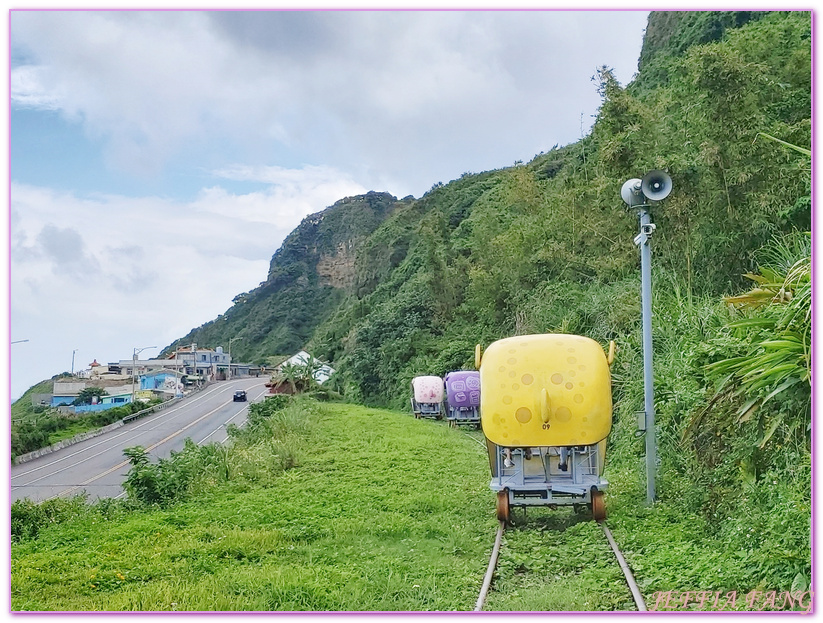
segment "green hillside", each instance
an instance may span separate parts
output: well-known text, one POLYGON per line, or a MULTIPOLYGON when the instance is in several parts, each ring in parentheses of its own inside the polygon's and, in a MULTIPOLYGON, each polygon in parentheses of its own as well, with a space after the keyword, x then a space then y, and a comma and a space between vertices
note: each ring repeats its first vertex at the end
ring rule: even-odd
POLYGON ((809 22, 807 13, 777 13, 726 34, 724 41, 690 48, 672 69, 668 84, 641 95, 619 85, 606 68, 599 73, 603 103, 591 134, 578 143, 539 155, 527 164, 479 175, 468 174, 431 192, 385 221, 361 249, 376 251, 358 256, 358 273, 370 276, 374 284, 345 301, 308 342, 312 353, 338 363, 356 397, 370 403, 399 406, 411 376, 424 372, 441 374, 470 362, 473 345, 516 333, 563 331, 581 333, 602 341, 629 339, 638 324, 638 253, 631 241, 637 230, 636 216, 625 211, 618 191, 625 180, 655 168, 667 169, 675 182, 674 193, 653 215, 658 228, 653 247, 658 300, 676 292, 689 301, 735 293, 749 286, 743 274, 756 269, 759 251, 777 235, 810 228, 809 159, 757 135, 762 131, 803 147, 810 146, 809 22), (394 269, 385 257, 404 258, 394 269))
POLYGON ((324 211, 307 216, 287 238, 273 256, 267 278, 254 290, 236 296, 232 307, 218 318, 194 330, 164 349, 162 355, 179 346, 195 342, 203 346, 227 345, 230 338, 239 339, 234 350, 234 360, 262 362, 269 356, 294 352, 302 347, 314 331, 345 298, 354 292, 354 267, 356 251, 386 217, 404 203, 387 193, 371 192, 362 196, 342 199, 324 211))
MULTIPOLYGON (((661 466, 659 496, 703 514, 717 532, 732 516, 758 517, 787 501, 810 507, 810 266, 811 22, 809 12, 651 12, 639 75, 630 85, 620 85, 606 66, 597 73, 602 102, 591 133, 577 143, 548 150, 525 163, 436 184, 422 198, 398 201, 356 246, 351 287, 339 288, 311 313, 299 307, 281 309, 312 325, 299 345, 339 370, 334 384, 350 400, 374 406, 404 408, 411 377, 473 366, 473 348, 515 334, 557 332, 582 334, 602 343, 616 340, 619 354, 613 372, 615 427, 609 443, 612 469, 633 474, 626 482, 643 483, 643 441, 635 436, 635 413, 643 409, 639 265, 636 215, 625 210, 619 191, 625 180, 664 168, 675 182, 671 196, 651 213, 657 228, 652 242, 654 297, 655 393, 661 466)), ((239 342, 238 357, 262 356, 268 343, 291 326, 275 319, 255 326, 264 336, 239 342)), ((284 282, 270 294, 256 293, 261 305, 279 305, 300 288, 300 279, 284 282)), ((272 260, 272 274, 301 260, 286 260, 285 246, 272 260)), ((219 334, 220 343, 251 330, 238 325, 235 331, 219 334)), ((789 567, 808 578, 805 555, 789 567)), ((796 528, 808 540, 808 516, 796 528)), ((244 304, 237 303, 224 317, 238 316, 244 304)))

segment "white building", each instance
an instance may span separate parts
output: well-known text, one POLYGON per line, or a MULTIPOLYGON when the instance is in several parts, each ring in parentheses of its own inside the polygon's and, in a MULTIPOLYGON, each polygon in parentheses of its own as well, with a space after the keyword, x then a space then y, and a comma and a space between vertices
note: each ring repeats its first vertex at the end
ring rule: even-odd
MULTIPOLYGON (((304 365, 309 362, 309 360, 314 358, 308 353, 302 350, 297 353, 285 361, 279 364, 275 369, 276 372, 283 366, 287 364, 296 365, 304 365)), ((314 379, 321 384, 328 380, 335 370, 327 364, 321 362, 321 366, 314 375, 314 379)))

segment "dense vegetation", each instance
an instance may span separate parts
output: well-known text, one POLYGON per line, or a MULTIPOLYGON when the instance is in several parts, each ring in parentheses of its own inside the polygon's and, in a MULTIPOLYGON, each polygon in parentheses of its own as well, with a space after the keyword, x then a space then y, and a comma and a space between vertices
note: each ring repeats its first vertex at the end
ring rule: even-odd
POLYGON ((591 134, 577 143, 537 155, 531 162, 437 184, 421 200, 401 202, 357 249, 355 288, 340 292, 307 343, 311 354, 332 362, 340 373, 335 384, 349 399, 375 405, 404 407, 410 379, 417 374, 441 374, 472 365, 473 347, 513 334, 571 331, 604 342, 615 339, 620 349, 614 377, 615 423, 611 454, 612 470, 632 472, 631 482, 642 483, 642 441, 634 437, 634 413, 642 409, 638 252, 632 243, 637 217, 624 209, 618 192, 623 181, 654 168, 666 169, 674 180, 675 191, 653 214, 655 380, 661 454, 660 497, 704 514, 708 531, 727 531, 730 517, 762 517, 763 530, 745 542, 792 551, 786 574, 808 576, 810 473, 810 330, 809 299, 810 159, 801 152, 811 144, 811 20, 809 12, 652 12, 636 80, 623 88, 605 66, 596 76, 603 101, 591 134), (768 295, 753 304, 745 296, 753 284, 768 295), (779 518, 792 526, 773 526, 774 507, 787 509, 779 518), (792 149, 768 138, 772 136, 802 149, 792 149))
MULTIPOLYGON (((579 142, 536 155, 530 162, 437 184, 421 198, 400 200, 378 193, 350 199, 304 221, 273 257, 269 277, 257 290, 239 296, 230 311, 180 340, 213 346, 239 335, 234 358, 255 360, 304 347, 339 370, 332 384, 351 401, 382 407, 404 408, 410 379, 417 374, 440 374, 472 365, 474 346, 515 334, 564 331, 617 342, 619 350, 613 372, 615 419, 608 452, 611 522, 647 594, 661 590, 803 590, 810 580, 811 378, 810 258, 811 26, 809 12, 653 12, 650 19, 638 77, 623 87, 604 66, 596 77, 603 100, 592 132, 579 142), (642 410, 642 367, 636 215, 625 210, 618 191, 623 182, 656 167, 667 170, 675 182, 671 196, 653 212, 655 389, 660 453, 659 504, 644 509, 643 439, 635 436, 635 413, 642 410)), ((542 562, 514 557, 503 565, 502 586, 511 592, 496 606, 553 607, 544 586, 559 581, 542 562), (522 585, 522 569, 546 574, 545 583, 522 585)), ((175 467, 141 465, 138 451, 131 482, 133 499, 160 505, 198 491, 199 476, 170 485, 175 467)), ((597 564, 586 571, 568 561, 569 596, 612 576, 597 564)), ((564 522, 569 548, 585 550, 595 537, 573 519, 564 522)), ((578 607, 625 608, 625 594, 604 592, 599 602, 580 602, 578 607)), ((398 608, 465 607, 464 601, 409 601, 397 600, 398 608)), ((541 534, 522 532, 508 538, 542 552, 541 534)), ((372 473, 360 483, 366 497, 389 483, 372 473)), ((271 449, 257 456, 282 468, 283 450, 271 449)), ((298 606, 332 610, 341 605, 308 598, 298 606)), ((117 607, 140 607, 136 597, 112 602, 117 607)), ((369 442, 393 435, 394 420, 369 442)), ((185 457, 206 456, 210 451, 187 447, 185 457)), ((241 478, 228 469, 214 482, 241 478)))

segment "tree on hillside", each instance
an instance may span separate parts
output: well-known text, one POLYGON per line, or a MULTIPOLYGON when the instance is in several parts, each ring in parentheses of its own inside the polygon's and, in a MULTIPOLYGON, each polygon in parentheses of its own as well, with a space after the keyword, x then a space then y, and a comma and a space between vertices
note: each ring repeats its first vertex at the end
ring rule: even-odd
POLYGON ((278 386, 286 384, 290 387, 292 393, 303 393, 317 388, 318 383, 315 377, 323 365, 319 360, 309 356, 308 360, 302 363, 286 363, 280 366, 279 370, 272 375, 272 383, 278 386))
POLYGON ((77 397, 72 404, 75 406, 88 405, 93 403, 93 398, 97 396, 98 402, 101 397, 106 395, 106 392, 104 388, 96 387, 88 387, 80 391, 77 397))

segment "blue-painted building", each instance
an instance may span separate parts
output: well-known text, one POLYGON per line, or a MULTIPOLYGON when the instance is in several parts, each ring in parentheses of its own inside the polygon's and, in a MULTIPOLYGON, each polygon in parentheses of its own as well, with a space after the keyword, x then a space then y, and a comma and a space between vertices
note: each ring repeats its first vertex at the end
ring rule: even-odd
POLYGON ((51 402, 51 407, 56 407, 62 405, 70 405, 76 399, 80 392, 86 387, 86 383, 82 382, 55 382, 53 386, 53 390, 51 402))
MULTIPOLYGON (((121 406, 132 401, 131 393, 132 389, 130 384, 106 387, 105 394, 100 396, 98 404, 80 406, 75 409, 76 413, 104 410, 116 406, 121 406)), ((54 382, 51 407, 66 406, 71 405, 77 398, 80 392, 87 387, 95 386, 82 382, 54 382)))
POLYGON ((175 370, 155 370, 141 375, 139 389, 142 390, 148 390, 173 394, 177 392, 180 379, 184 374, 175 370))

